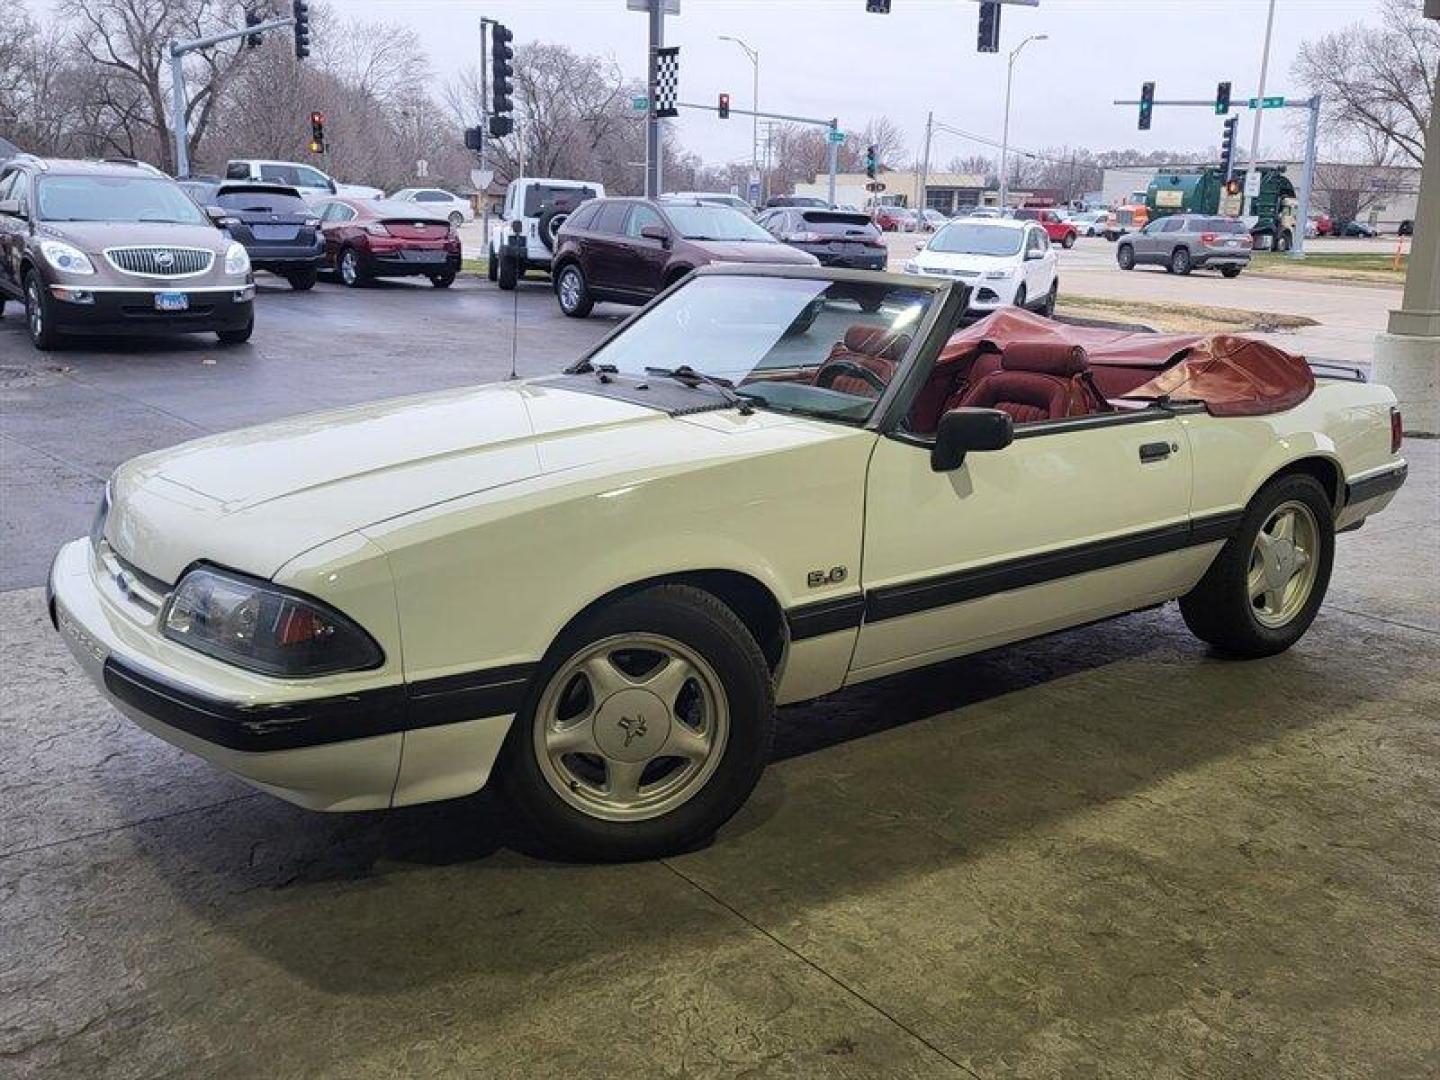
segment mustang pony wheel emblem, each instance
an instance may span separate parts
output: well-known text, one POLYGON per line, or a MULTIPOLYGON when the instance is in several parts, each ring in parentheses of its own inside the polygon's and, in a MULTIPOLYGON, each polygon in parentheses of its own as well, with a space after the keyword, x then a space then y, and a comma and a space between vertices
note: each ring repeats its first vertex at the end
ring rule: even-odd
POLYGON ((642 738, 646 733, 646 725, 643 715, 638 715, 634 720, 628 717, 622 717, 618 722, 618 726, 624 733, 624 746, 628 748, 634 738, 642 738))

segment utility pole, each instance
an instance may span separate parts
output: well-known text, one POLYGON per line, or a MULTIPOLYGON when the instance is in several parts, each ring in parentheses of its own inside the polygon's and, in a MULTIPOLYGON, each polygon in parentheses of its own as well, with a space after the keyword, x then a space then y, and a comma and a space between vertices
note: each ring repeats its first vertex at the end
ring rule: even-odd
MULTIPOLYGON (((482 16, 480 20, 481 52, 481 108, 480 125, 482 132, 479 169, 483 176, 488 172, 489 144, 491 137, 488 124, 489 100, 488 28, 495 20, 482 16)), ((482 213, 482 234, 485 240, 488 255, 490 239, 490 206, 488 197, 489 179, 482 186, 480 197, 482 213)))
POLYGON ((827 136, 828 146, 828 201, 832 209, 836 204, 836 192, 839 144, 834 136, 839 132, 838 118, 832 118, 827 136))
MULTIPOLYGON (((1262 52, 1262 61, 1256 98, 1263 102, 1265 95, 1267 70, 1275 10, 1275 0, 1269 0, 1266 27, 1262 52)), ((1258 159, 1263 108, 1256 108, 1252 128, 1252 135, 1246 180, 1248 186, 1253 182, 1252 178, 1258 176, 1258 159)), ((1248 200, 1242 193, 1241 216, 1244 216, 1248 200)), ((1302 235, 1306 222, 1301 222, 1298 227, 1302 235)))
POLYGON ((649 30, 649 49, 648 86, 649 104, 646 129, 646 167, 645 190, 647 197, 657 198, 662 190, 661 163, 661 142, 660 119, 657 114, 657 74, 659 62, 659 50, 664 47, 664 0, 649 0, 648 22, 649 30))
POLYGON ((923 152, 917 194, 917 209, 923 214, 928 205, 927 194, 927 189, 934 122, 933 109, 927 113, 923 152))
POLYGON ((1007 75, 1000 169, 999 192, 999 204, 1002 210, 1007 206, 1007 179, 1008 143, 1014 64, 1020 53, 1029 42, 1039 40, 1048 40, 1048 34, 1036 34, 1023 39, 1010 54, 1007 66, 1007 75))

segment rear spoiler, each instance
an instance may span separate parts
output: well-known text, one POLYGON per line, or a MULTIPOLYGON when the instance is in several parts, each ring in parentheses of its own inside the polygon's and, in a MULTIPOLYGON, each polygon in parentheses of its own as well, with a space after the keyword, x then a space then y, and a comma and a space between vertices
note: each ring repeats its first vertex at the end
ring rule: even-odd
POLYGON ((1307 359, 1307 363, 1313 374, 1317 377, 1362 383, 1367 381, 1364 371, 1357 366, 1338 363, 1330 361, 1307 359))

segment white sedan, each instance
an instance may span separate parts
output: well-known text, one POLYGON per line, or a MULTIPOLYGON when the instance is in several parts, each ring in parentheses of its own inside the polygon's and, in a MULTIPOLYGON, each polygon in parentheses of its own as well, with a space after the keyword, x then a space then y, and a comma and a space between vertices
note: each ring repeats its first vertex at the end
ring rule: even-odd
POLYGON ((399 190, 389 197, 393 200, 413 202, 422 206, 434 216, 447 218, 453 226, 458 228, 461 224, 473 221, 476 214, 469 200, 438 188, 408 188, 399 190))
POLYGON ((1020 219, 956 219, 943 226, 929 241, 917 244, 917 256, 903 264, 905 272, 961 280, 971 286, 970 311, 984 313, 1006 306, 1025 307, 1047 316, 1053 313, 1058 293, 1058 257, 1041 225, 1020 219))
POLYGON ((1336 533, 1385 508, 1404 479, 1394 395, 1381 386, 1312 377, 1302 360, 1256 344, 1284 398, 1239 402, 1204 389, 1213 363, 1181 368, 1169 343, 1147 362, 1132 341, 1103 363, 1056 334, 1079 332, 1101 358, 1105 332, 1075 331, 1009 310, 962 329, 967 288, 934 278, 820 268, 715 266, 695 272, 561 374, 363 405, 203 439, 128 461, 110 478, 91 535, 63 546, 48 577, 51 617, 79 664, 134 723, 276 795, 316 810, 368 810, 468 795, 496 778, 521 822, 558 850, 589 858, 649 857, 704 841, 743 804, 769 759, 777 705, 1178 598, 1186 621, 1201 639, 1238 656, 1269 656, 1297 642, 1316 615, 1329 578, 1336 533))

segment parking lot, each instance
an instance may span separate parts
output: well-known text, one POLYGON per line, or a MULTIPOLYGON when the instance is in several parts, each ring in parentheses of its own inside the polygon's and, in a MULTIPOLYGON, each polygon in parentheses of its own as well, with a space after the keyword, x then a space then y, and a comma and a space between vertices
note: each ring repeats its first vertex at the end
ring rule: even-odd
MULTIPOLYGON (((380 814, 310 814, 255 791, 140 731, 109 708, 76 668, 46 618, 42 581, 57 544, 86 531, 103 480, 120 460, 193 437, 314 409, 507 377, 514 352, 519 376, 557 371, 628 312, 605 304, 587 321, 564 319, 540 280, 507 294, 471 275, 445 291, 410 283, 298 293, 263 277, 253 341, 222 349, 210 337, 32 351, 13 304, 0 319, 0 632, 3 777, 0 824, 0 1059, 19 1076, 914 1076, 1432 1076, 1439 1072, 1440 870, 1440 442, 1409 442, 1410 478, 1387 514, 1341 540, 1329 599, 1306 639, 1275 659, 1236 664, 1206 653, 1171 606, 882 681, 782 710, 774 762, 751 801, 706 849, 653 863, 581 867, 532 857, 490 796, 380 814)), ((1391 292, 1306 283, 1129 273, 1126 286, 1164 296, 1177 288, 1310 307, 1325 316, 1317 342, 1338 349, 1371 339, 1391 292)), ((1064 256, 1065 287, 1088 293, 1120 278, 1109 243, 1091 239, 1064 256)))

